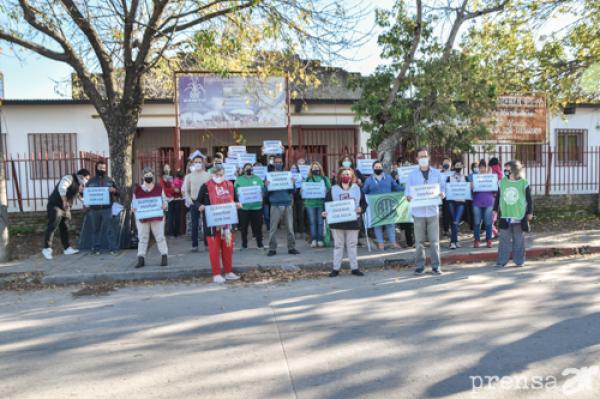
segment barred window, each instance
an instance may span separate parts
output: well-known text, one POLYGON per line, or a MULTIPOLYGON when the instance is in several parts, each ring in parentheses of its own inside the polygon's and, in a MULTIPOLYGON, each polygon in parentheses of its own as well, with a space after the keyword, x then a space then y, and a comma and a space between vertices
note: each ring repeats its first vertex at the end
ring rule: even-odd
POLYGON ((558 164, 565 166, 581 166, 584 162, 584 154, 587 143, 587 129, 556 129, 557 141, 557 149, 556 149, 558 164))
POLYGON ((77 155, 77 133, 28 133, 29 154, 35 158, 31 165, 30 175, 32 179, 60 179, 63 175, 75 172, 77 167, 76 155, 77 155))

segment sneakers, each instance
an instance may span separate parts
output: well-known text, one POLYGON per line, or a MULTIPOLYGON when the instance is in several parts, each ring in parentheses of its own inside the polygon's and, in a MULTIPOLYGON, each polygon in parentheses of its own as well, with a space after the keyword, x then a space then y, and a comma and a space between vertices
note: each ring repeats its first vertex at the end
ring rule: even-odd
POLYGON ((271 257, 272 256, 276 255, 276 251, 274 250, 269 250, 267 254, 267 256, 271 257))
POLYGON ((432 274, 437 275, 439 275, 443 274, 442 270, 439 268, 435 269, 433 269, 432 272, 432 274))
POLYGON ((339 271, 337 270, 332 270, 329 275, 329 277, 337 277, 339 275, 339 271))
POLYGON ((324 242, 322 241, 318 241, 317 244, 318 247, 320 248, 324 247, 324 242))
POLYGON ((50 248, 45 248, 41 251, 44 258, 46 258, 48 260, 52 260, 53 258, 52 253, 52 249, 50 248))
POLYGON ((383 244, 377 244, 378 249, 383 250, 385 250, 385 245, 383 244))
POLYGON ((364 273, 358 269, 356 269, 351 271, 351 274, 355 276, 364 276, 364 273))
POLYGON ((161 261, 160 266, 167 266, 168 264, 168 256, 165 254, 164 253, 161 257, 161 261))
POLYGON ((144 257, 140 256, 138 256, 138 262, 135 268, 140 268, 145 266, 145 261, 144 257))
POLYGON ((449 247, 449 248, 453 250, 456 249, 457 249, 456 243, 451 243, 449 247))
POLYGON ((424 274, 424 270, 418 269, 414 271, 414 275, 419 276, 425 275, 424 274))
POLYGON ((296 255, 300 254, 299 251, 298 251, 295 249, 290 249, 289 251, 288 249, 288 254, 296 255))
POLYGON ((120 251, 116 250, 112 250, 114 251, 110 251, 110 254, 114 256, 118 256, 120 255, 120 251))
POLYGON ((310 245, 312 249, 313 248, 316 248, 317 246, 317 241, 315 240, 313 240, 310 245))
POLYGON ((91 251, 91 255, 97 256, 101 254, 100 250, 96 250, 92 249, 91 251))
POLYGON ((71 248, 73 247, 68 247, 68 248, 64 250, 64 254, 67 255, 71 255, 79 253, 79 250, 77 249, 71 248))
POLYGON ((196 246, 197 247, 192 247, 191 252, 199 252, 199 248, 196 246))
POLYGON ((493 245, 491 240, 487 240, 486 243, 487 248, 492 248, 493 246, 493 245))
POLYGON ((475 248, 479 248, 480 246, 480 242, 479 240, 475 240, 473 246, 475 248))
POLYGON ((213 275, 213 283, 218 284, 223 284, 227 281, 226 280, 223 276, 219 275, 215 275, 214 277, 213 275))
POLYGON ((228 280, 239 280, 240 278, 239 276, 232 272, 230 273, 225 274, 225 279, 228 280))
POLYGON ((455 243, 457 248, 461 248, 461 246, 460 242, 457 242, 455 243))

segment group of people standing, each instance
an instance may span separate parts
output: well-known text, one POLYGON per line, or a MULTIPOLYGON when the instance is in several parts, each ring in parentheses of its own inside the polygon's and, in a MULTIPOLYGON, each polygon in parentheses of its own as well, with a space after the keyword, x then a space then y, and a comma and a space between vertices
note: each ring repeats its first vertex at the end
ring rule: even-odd
MULTIPOLYGON (((333 246, 333 269, 329 276, 338 276, 345 249, 348 255, 352 274, 362 276, 358 263, 359 234, 366 233, 362 217, 367 208, 366 196, 403 190, 408 202, 412 201, 419 186, 438 184, 441 205, 411 206, 413 223, 401 223, 399 227, 405 231, 407 247, 415 246, 415 274, 424 274, 427 241, 434 275, 442 273, 440 254, 440 218, 443 225, 449 220, 451 249, 459 248, 458 231, 465 210, 470 211, 475 247, 480 247, 482 221, 484 226, 486 247, 491 247, 497 219, 500 242, 496 266, 505 266, 511 253, 516 264, 522 267, 525 257, 524 232, 528 231, 533 209, 529 185, 522 175, 522 165, 517 161, 506 162, 502 171, 497 159, 491 159, 488 166, 484 160, 472 164, 469 175, 464 175, 462 162, 444 159, 441 170, 431 167, 428 149, 417 150, 417 166, 402 184, 395 169, 387 174, 381 161, 373 161, 372 174, 365 176, 359 171, 350 157, 344 157, 335 175, 330 180, 319 162, 311 162, 305 177, 298 177, 307 163, 302 158, 289 168, 292 173, 290 188, 269 190, 270 181, 255 174, 254 168, 263 164, 245 163, 232 181, 226 179, 223 154, 216 154, 211 163, 197 150, 190 159, 186 174, 179 172, 172 176, 167 164, 157 180, 152 169, 146 166, 143 171, 143 181, 133 189, 132 212, 138 214, 138 205, 143 199, 156 198, 168 216, 168 227, 162 213, 136 219, 138 238, 138 261, 136 267, 144 267, 150 232, 154 235, 161 258, 161 266, 168 265, 168 250, 165 232, 177 235, 181 232, 181 213, 188 208, 191 227, 191 251, 199 252, 200 231, 209 256, 214 282, 219 283, 240 278, 233 271, 234 232, 239 228, 242 249, 248 248, 248 234, 250 229, 258 248, 264 248, 268 256, 276 256, 278 247, 277 231, 281 222, 285 225, 288 254, 297 255, 296 234, 302 234, 307 220, 308 227, 307 240, 313 248, 325 247, 326 226, 330 229, 333 246), (448 182, 473 182, 473 174, 494 173, 498 175, 499 188, 492 192, 473 192, 472 200, 445 200, 445 187, 448 182), (237 224, 209 225, 205 212, 208 206, 235 203, 239 219, 237 224), (356 219, 328 224, 325 202, 354 200, 356 219), (302 182, 323 184, 322 197, 304 198, 302 182), (240 202, 240 191, 253 186, 262 194, 252 201, 240 202), (264 244, 262 228, 264 222, 268 228, 268 249, 264 244)), ((94 234, 92 253, 98 253, 104 225, 109 221, 112 203, 120 196, 120 190, 112 179, 106 175, 106 162, 97 162, 94 178, 85 168, 60 180, 48 201, 48 225, 43 256, 52 259, 52 239, 55 230, 59 228, 65 255, 79 252, 70 246, 66 224, 73 201, 88 187, 109 187, 110 203, 90 206, 88 215, 94 234)), ((372 228, 377 246, 384 251, 386 241, 393 248, 401 248, 396 238, 396 223, 372 228)), ((268 172, 284 172, 283 155, 268 156, 268 172)), ((110 247, 111 252, 119 251, 117 247, 110 247)))

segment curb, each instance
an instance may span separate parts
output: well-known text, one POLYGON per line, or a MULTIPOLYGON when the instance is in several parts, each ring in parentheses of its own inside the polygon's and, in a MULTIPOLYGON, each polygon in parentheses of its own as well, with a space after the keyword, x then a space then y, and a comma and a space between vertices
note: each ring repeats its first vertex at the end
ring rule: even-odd
MULTIPOLYGON (((165 269, 163 270, 127 271, 99 273, 68 274, 44 276, 42 280, 42 285, 71 285, 84 283, 89 284, 105 282, 124 282, 145 280, 149 281, 208 277, 212 275, 210 269, 165 269)), ((531 259, 578 255, 586 255, 600 253, 600 246, 580 246, 579 247, 531 248, 526 251, 526 258, 531 259)), ((321 270, 326 271, 331 270, 333 262, 317 262, 304 264, 289 264, 276 266, 270 265, 239 266, 234 268, 234 272, 243 273, 256 270, 280 269, 288 271, 309 270, 314 271, 321 270)), ((490 262, 495 261, 498 252, 487 251, 489 252, 474 252, 459 254, 442 255, 442 265, 490 262)), ((371 259, 361 262, 361 267, 366 269, 390 266, 398 266, 409 267, 414 266, 414 258, 411 254, 410 258, 382 259, 371 259)))

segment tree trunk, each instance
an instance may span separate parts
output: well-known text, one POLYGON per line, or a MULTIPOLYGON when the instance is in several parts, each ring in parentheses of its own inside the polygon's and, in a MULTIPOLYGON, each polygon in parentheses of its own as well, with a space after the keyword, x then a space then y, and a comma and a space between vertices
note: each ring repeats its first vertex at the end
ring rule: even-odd
MULTIPOLYGON (((9 238, 8 225, 9 225, 7 208, 8 204, 7 199, 5 169, 5 148, 0 140, 0 262, 4 262, 10 260, 9 243, 9 238)), ((0 114, 0 123, 2 119, 0 114)))

